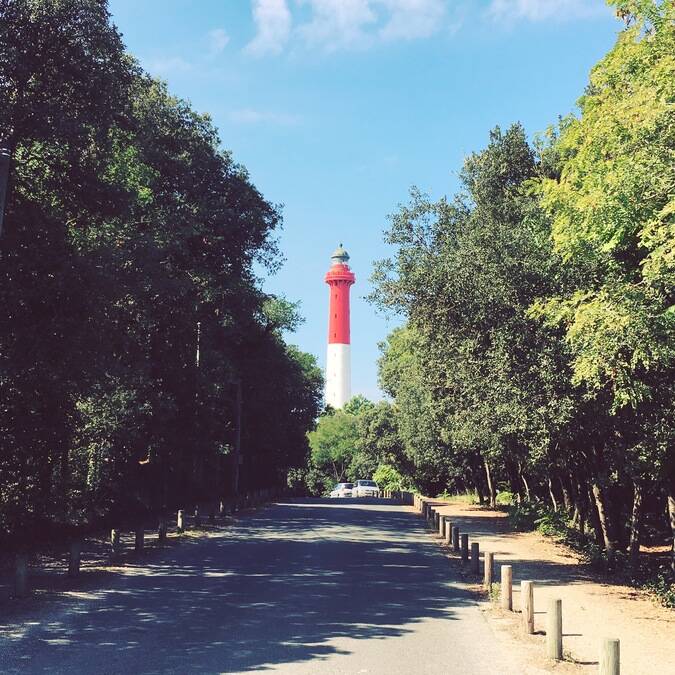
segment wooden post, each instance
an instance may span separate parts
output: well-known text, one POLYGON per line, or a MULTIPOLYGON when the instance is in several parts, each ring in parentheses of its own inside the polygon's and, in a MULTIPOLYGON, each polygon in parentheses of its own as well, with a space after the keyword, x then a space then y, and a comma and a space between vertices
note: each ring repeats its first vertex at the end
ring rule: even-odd
POLYGON ((166 542, 167 536, 167 525, 166 520, 160 516, 158 524, 158 540, 160 545, 162 545, 166 542))
POLYGON ((225 517, 226 513, 226 506, 224 501, 220 499, 219 504, 219 516, 221 517, 225 517))
POLYGON ((521 609, 524 629, 527 634, 534 634, 534 602, 533 589, 534 585, 532 581, 521 581, 521 589, 520 593, 521 599, 521 609))
POLYGON ((489 594, 492 587, 493 579, 494 557, 494 553, 485 551, 484 556, 484 586, 487 590, 489 594))
POLYGON ((479 575, 479 542, 472 542, 471 547, 471 570, 474 575, 479 575))
POLYGON ((460 532, 459 527, 453 525, 452 530, 452 534, 453 548, 454 552, 460 552, 460 532))
POLYGON ((67 573, 68 577, 73 578, 78 577, 80 573, 81 553, 81 542, 79 540, 70 542, 69 553, 68 571, 67 573))
POLYGON ((599 675, 620 675, 620 641, 616 639, 605 638, 602 643, 601 648, 599 662, 599 675))
POLYGON ((468 563, 469 557, 469 537, 468 533, 461 533, 461 555, 462 563, 464 564, 468 563))
POLYGON ((185 517, 184 510, 180 509, 177 513, 177 530, 182 533, 185 529, 185 517))
POLYGON ((438 529, 438 533, 442 539, 444 535, 445 521, 445 516, 441 515, 439 515, 438 529))
POLYGON ((547 629, 546 633, 547 641, 547 652, 550 659, 557 660, 562 660, 563 656, 562 637, 562 599, 550 599, 547 615, 547 629))
POLYGON ((506 610, 512 611, 512 565, 501 565, 501 607, 506 610))
POLYGON ((137 527, 135 531, 135 543, 134 548, 136 553, 143 551, 144 547, 144 527, 137 527))
POLYGON ((111 549, 113 558, 117 558, 120 554, 121 550, 120 537, 120 531, 112 528, 110 542, 111 540, 111 549))
POLYGON ((15 583, 14 596, 17 598, 25 598, 28 594, 28 558, 27 554, 17 554, 15 560, 15 583))
POLYGON ((445 523, 445 541, 448 546, 450 546, 452 542, 452 522, 446 516, 445 523))

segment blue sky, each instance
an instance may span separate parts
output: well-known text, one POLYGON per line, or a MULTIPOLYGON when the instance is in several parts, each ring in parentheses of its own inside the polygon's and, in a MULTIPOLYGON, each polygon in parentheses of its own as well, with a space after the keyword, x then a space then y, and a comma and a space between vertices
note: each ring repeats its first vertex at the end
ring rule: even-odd
POLYGON ((110 10, 128 48, 149 72, 167 81, 173 94, 189 99, 198 111, 211 113, 225 146, 249 171, 253 181, 271 202, 283 204, 284 224, 279 243, 287 260, 281 272, 265 281, 265 290, 301 301, 306 323, 289 339, 325 362, 328 292, 323 280, 332 250, 342 241, 350 253, 357 283, 353 290, 352 327, 353 391, 377 400, 377 345, 398 321, 377 315, 365 301, 373 261, 388 255, 381 236, 389 214, 405 200, 412 184, 436 197, 454 194, 464 156, 485 146, 490 128, 520 121, 532 135, 574 109, 593 64, 611 47, 621 26, 602 0, 110 0, 110 10))

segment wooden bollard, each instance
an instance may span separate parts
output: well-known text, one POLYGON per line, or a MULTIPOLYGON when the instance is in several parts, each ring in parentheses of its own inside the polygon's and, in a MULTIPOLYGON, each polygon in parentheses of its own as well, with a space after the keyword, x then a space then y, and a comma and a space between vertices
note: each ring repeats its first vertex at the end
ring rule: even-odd
POLYGON ((605 638, 602 643, 599 660, 599 675, 620 675, 620 641, 616 639, 605 638))
POLYGON ((138 527, 135 531, 135 541, 134 548, 136 552, 141 552, 144 548, 144 527, 138 527))
POLYGON ((472 542, 471 547, 471 572, 477 576, 480 572, 479 565, 479 542, 472 542))
POLYGON ((501 586, 500 590, 501 600, 501 607, 506 610, 511 611, 512 609, 512 565, 501 565, 501 586))
POLYGON ((464 564, 468 563, 469 557, 469 537, 468 533, 461 533, 461 555, 462 563, 464 564))
POLYGON ((78 540, 70 543, 69 552, 68 569, 67 576, 71 578, 75 578, 79 576, 80 572, 81 556, 81 542, 78 540))
POLYGON ((534 585, 532 581, 521 581, 521 589, 520 593, 521 599, 521 609, 524 629, 527 634, 534 634, 534 602, 533 587, 534 585))
POLYGON ((488 593, 491 591, 493 581, 494 553, 485 551, 484 554, 484 577, 483 586, 487 589, 488 593))
POLYGON ((28 594, 28 558, 27 554, 17 554, 15 560, 15 573, 14 596, 17 598, 25 598, 28 594))
POLYGON ((452 536, 453 548, 454 552, 460 552, 460 531, 458 526, 452 526, 452 536))
POLYGON ((201 518, 198 504, 194 509, 194 521, 195 527, 200 527, 201 525, 201 518))
POLYGON ((450 546, 452 542, 452 522, 446 516, 445 523, 445 541, 448 546, 450 546))
POLYGON ((445 520, 445 516, 441 515, 439 515, 438 528, 438 533, 441 538, 444 536, 445 520))
POLYGON ((557 598, 550 600, 547 615, 547 628, 546 632, 547 650, 549 658, 556 660, 562 660, 563 656, 562 637, 562 600, 557 598))
POLYGON ((184 510, 180 509, 177 513, 177 530, 182 533, 185 529, 185 517, 184 510))
POLYGON ((115 558, 119 556, 121 552, 120 534, 119 530, 112 529, 110 538, 112 555, 115 558))
POLYGON ((161 516, 158 523, 158 540, 160 545, 162 545, 166 542, 167 536, 167 525, 166 520, 161 516))

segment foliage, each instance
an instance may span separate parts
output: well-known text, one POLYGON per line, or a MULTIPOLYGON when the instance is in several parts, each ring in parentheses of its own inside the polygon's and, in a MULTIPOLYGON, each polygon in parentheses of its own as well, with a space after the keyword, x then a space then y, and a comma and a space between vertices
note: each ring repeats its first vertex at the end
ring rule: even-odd
POLYGON ((343 410, 337 410, 331 415, 320 417, 315 430, 308 434, 309 443, 311 450, 311 463, 318 471, 331 477, 334 482, 344 482, 349 476, 351 464, 356 453, 358 438, 357 420, 356 416, 343 410))
POLYGON ((378 485, 381 490, 401 491, 410 489, 405 477, 395 468, 386 464, 380 464, 373 474, 373 479, 378 485))
POLYGON ((497 506, 512 506, 516 501, 516 496, 511 492, 507 490, 500 490, 497 495, 496 500, 497 506))
POLYGON ((461 176, 462 188, 454 198, 434 201, 416 189, 392 217, 384 238, 394 255, 374 265, 372 301, 381 308, 406 319, 381 346, 380 383, 389 396, 408 477, 427 494, 476 490, 480 503, 510 502, 515 527, 535 527, 580 545, 590 557, 617 568, 623 561, 636 570, 641 538, 675 539, 675 293, 675 56, 675 7, 671 2, 616 0, 617 14, 627 22, 614 47, 594 68, 577 114, 565 118, 530 145, 521 125, 492 130, 486 148, 467 157, 461 176), (671 521, 662 518, 667 504, 671 521))
POLYGON ((0 437, 0 537, 15 536, 52 526, 83 524, 202 499, 216 499, 239 489, 284 484, 288 468, 302 466, 308 453, 306 435, 320 410, 322 377, 313 357, 285 344, 282 334, 298 325, 297 305, 263 293, 253 267, 273 272, 280 263, 274 232, 282 219, 278 208, 263 199, 246 172, 222 147, 208 115, 197 114, 188 103, 170 95, 164 84, 149 77, 126 51, 110 19, 104 2, 97 0, 1 0, 0 5, 0 143, 9 145, 13 158, 4 231, 0 243, 0 437))

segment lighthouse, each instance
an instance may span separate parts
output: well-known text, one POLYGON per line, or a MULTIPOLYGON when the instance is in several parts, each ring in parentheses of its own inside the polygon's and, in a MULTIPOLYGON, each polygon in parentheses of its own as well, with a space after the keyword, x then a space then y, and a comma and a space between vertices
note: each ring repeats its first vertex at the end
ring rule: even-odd
POLYGON ((348 266, 349 256, 341 244, 331 255, 331 266, 325 277, 325 281, 329 286, 329 322, 327 358, 326 367, 326 403, 337 409, 342 407, 351 397, 350 322, 350 286, 355 283, 355 276, 348 266))

